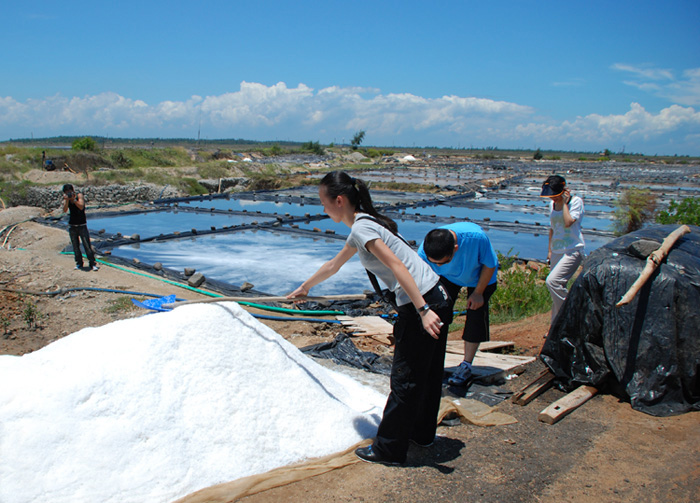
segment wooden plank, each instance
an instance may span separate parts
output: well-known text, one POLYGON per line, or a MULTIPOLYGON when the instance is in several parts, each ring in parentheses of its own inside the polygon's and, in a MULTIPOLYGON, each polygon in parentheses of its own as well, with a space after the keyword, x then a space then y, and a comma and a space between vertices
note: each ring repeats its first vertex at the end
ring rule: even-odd
MULTIPOLYGON (((499 349, 507 349, 514 348, 515 344, 511 341, 486 341, 479 344, 479 351, 493 351, 499 349)), ((452 340, 447 342, 447 353, 464 354, 464 341, 461 340, 457 341, 452 340)))
POLYGON ((387 346, 393 346, 395 342, 393 336, 391 335, 372 335, 371 338, 387 346))
POLYGON ((347 316, 336 316, 336 319, 340 321, 343 325, 348 327, 355 332, 355 335, 374 336, 382 336, 387 337, 393 334, 393 325, 382 318, 378 316, 351 317, 347 316))
POLYGON ((538 420, 549 424, 553 424, 557 422, 565 416, 583 404, 597 393, 597 388, 591 386, 583 385, 556 401, 539 413, 538 420))
MULTIPOLYGON (((497 381, 503 379, 506 375, 523 373, 526 365, 536 360, 536 357, 512 355, 507 355, 477 351, 473 362, 472 371, 476 379, 483 383, 488 383, 497 381)), ((458 366, 463 360, 463 354, 454 354, 446 353, 445 366, 447 368, 458 366)))
POLYGON ((519 405, 525 405, 529 403, 553 385, 555 376, 549 369, 544 369, 533 381, 512 397, 513 402, 519 405))

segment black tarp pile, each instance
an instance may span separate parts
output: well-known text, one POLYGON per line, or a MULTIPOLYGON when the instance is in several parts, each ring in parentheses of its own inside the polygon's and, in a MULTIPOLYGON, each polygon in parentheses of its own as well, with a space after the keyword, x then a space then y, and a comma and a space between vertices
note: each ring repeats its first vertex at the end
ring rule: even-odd
POLYGON ((629 400, 634 409, 656 416, 669 416, 700 409, 700 227, 690 225, 691 233, 680 238, 662 263, 630 303, 617 308, 616 304, 638 277, 645 265, 647 256, 678 226, 665 225, 647 228, 624 236, 592 252, 584 262, 583 271, 574 283, 542 349, 541 357, 555 374, 560 385, 567 391, 584 384, 604 389, 629 400))
POLYGON ((391 371, 391 359, 389 358, 380 356, 374 353, 360 350, 356 347, 350 337, 346 334, 340 334, 332 341, 308 346, 299 349, 305 354, 319 358, 330 359, 336 363, 370 371, 379 374, 390 375, 391 371))

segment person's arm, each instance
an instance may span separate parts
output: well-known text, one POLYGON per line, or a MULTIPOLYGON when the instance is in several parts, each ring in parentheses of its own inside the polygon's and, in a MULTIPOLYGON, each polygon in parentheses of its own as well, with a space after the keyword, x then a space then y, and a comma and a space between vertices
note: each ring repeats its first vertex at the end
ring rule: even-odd
POLYGON ((562 196, 562 213, 565 227, 571 227, 575 223, 577 219, 572 217, 570 213, 569 203, 572 197, 570 193, 569 189, 565 189, 562 196))
POLYGON ((70 200, 66 194, 64 192, 63 197, 63 213, 64 213, 68 212, 69 208, 69 202, 70 200))
MULTIPOLYGON (((367 250, 380 260, 383 264, 391 270, 399 284, 409 297, 417 311, 426 304, 426 303, 414 279, 404 264, 390 249, 381 239, 374 239, 366 243, 367 250)), ((427 333, 436 339, 439 337, 440 329, 443 325, 438 315, 430 309, 426 311, 419 311, 423 326, 427 333)))
POLYGON ((550 263, 552 251, 551 245, 552 246, 553 229, 550 226, 549 233, 548 244, 547 263, 550 263))
POLYGON ((305 281, 296 289, 286 296, 292 298, 308 295, 311 288, 332 276, 355 254, 357 250, 346 243, 342 250, 332 259, 325 263, 309 278, 305 281))
POLYGON ((484 304, 483 293, 490 281, 496 268, 487 267, 482 265, 478 282, 474 290, 467 300, 467 309, 472 310, 478 309, 484 304))
POLYGON ((82 211, 85 207, 85 202, 83 194, 80 193, 75 196, 75 205, 82 211))

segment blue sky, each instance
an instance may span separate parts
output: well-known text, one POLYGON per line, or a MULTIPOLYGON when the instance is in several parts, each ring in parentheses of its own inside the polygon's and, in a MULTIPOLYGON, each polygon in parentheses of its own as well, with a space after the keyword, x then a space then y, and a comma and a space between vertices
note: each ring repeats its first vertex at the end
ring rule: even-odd
POLYGON ((553 1, 305 1, 141 1, 101 2, 36 0, 6 3, 2 8, 0 100, 0 140, 61 135, 94 135, 116 137, 243 138, 257 140, 348 142, 359 129, 366 132, 364 145, 526 148, 624 152, 700 156, 700 1, 670 1, 553 1))

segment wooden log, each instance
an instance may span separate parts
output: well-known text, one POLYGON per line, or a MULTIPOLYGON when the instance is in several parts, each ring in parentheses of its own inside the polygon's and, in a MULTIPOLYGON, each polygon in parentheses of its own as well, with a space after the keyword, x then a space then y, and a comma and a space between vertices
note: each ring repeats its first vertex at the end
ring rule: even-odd
POLYGON ((638 292, 660 264, 666 257, 677 240, 684 235, 690 232, 690 228, 686 225, 682 225, 675 230, 665 238, 660 247, 649 255, 645 266, 637 279, 615 306, 620 307, 631 302, 638 292))
POLYGON ((591 398, 598 392, 597 388, 591 386, 583 385, 556 401, 540 412, 537 420, 549 424, 553 424, 557 422, 591 398))
POLYGON ((316 302, 332 300, 361 300, 368 297, 364 294, 348 294, 344 295, 337 295, 317 296, 313 297, 309 296, 297 297, 292 299, 282 296, 248 297, 215 297, 203 299, 186 301, 163 305, 164 308, 173 308, 186 305, 202 303, 225 302, 231 301, 236 302, 265 303, 272 302, 289 303, 301 301, 311 301, 316 302))
POLYGON ((512 401, 516 404, 525 406, 553 385, 555 376, 549 369, 544 369, 533 381, 512 397, 512 401))

